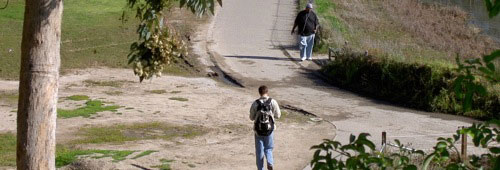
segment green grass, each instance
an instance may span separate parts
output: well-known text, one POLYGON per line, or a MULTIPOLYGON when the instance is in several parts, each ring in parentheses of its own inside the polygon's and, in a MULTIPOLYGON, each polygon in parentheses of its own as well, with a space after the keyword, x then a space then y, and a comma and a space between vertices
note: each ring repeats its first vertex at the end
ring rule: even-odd
MULTIPOLYGON (((126 57, 129 52, 130 44, 137 39, 136 30, 137 22, 132 12, 127 12, 129 21, 123 24, 120 19, 127 1, 107 0, 65 0, 62 26, 61 63, 61 70, 64 72, 69 69, 86 68, 90 66, 104 66, 121 68, 127 66, 126 62, 126 57)), ((24 10, 24 0, 10 0, 8 7, 0 12, 0 53, 0 78, 13 79, 18 79, 20 67, 20 49, 24 10), (10 48, 14 52, 8 52, 10 48)))
MULTIPOLYGON (((57 145, 56 150, 56 165, 58 168, 72 163, 80 157, 85 156, 91 156, 91 158, 100 159, 100 158, 111 157, 115 163, 126 159, 126 157, 137 151, 123 150, 101 150, 91 149, 87 150, 77 149, 61 145, 57 145)), ((9 133, 4 134, 0 134, 0 166, 16 166, 16 135, 9 133)))
POLYGON ((85 103, 87 105, 86 106, 71 110, 62 109, 58 109, 58 117, 61 118, 69 118, 82 116, 87 118, 98 112, 107 111, 112 111, 117 109, 121 107, 117 105, 104 106, 103 102, 99 100, 90 100, 85 103))
POLYGON ((104 143, 121 144, 128 141, 147 140, 158 139, 167 140, 171 140, 178 137, 187 138, 193 138, 197 136, 203 135, 207 133, 209 130, 200 126, 188 125, 179 126, 166 123, 156 122, 152 122, 150 123, 120 124, 116 125, 106 126, 86 127, 80 129, 78 134, 76 134, 82 138, 71 142, 77 144, 99 144, 104 143))
POLYGON ((174 160, 160 159, 161 164, 159 165, 152 166, 151 168, 158 168, 160 170, 171 170, 170 163, 173 162, 174 162, 174 160))
POLYGON ((58 146, 56 150, 56 167, 59 167, 58 168, 63 166, 68 165, 76 161, 79 157, 92 155, 91 158, 99 159, 102 158, 111 157, 113 160, 113 162, 118 162, 126 159, 126 157, 136 152, 137 151, 125 150, 96 150, 92 149, 88 150, 72 149, 66 147, 60 146, 58 146))
POLYGON ((307 123, 309 121, 309 117, 304 115, 300 113, 295 112, 283 111, 282 109, 281 114, 281 118, 276 120, 279 121, 294 123, 307 123))
POLYGON ((117 88, 122 86, 126 83, 132 83, 131 81, 121 80, 106 81, 106 80, 99 81, 91 80, 86 80, 83 82, 87 85, 85 86, 98 86, 111 87, 115 87, 117 88))
POLYGON ((183 91, 172 91, 169 93, 176 94, 181 93, 183 91))
POLYGON ((66 98, 70 100, 77 101, 88 100, 89 98, 89 96, 83 95, 73 95, 66 98))
POLYGON ((148 150, 146 151, 145 151, 139 154, 132 158, 133 159, 137 159, 151 154, 155 152, 159 152, 158 151, 152 150, 148 150))
POLYGON ((189 100, 187 98, 177 97, 172 97, 168 99, 178 101, 185 102, 189 100))
POLYGON ((10 133, 5 133, 7 134, 0 134, 0 166, 15 166, 16 164, 16 137, 14 134, 10 133))
POLYGON ((155 94, 163 94, 168 92, 165 90, 148 90, 147 92, 155 94))
POLYGON ((319 15, 323 16, 326 21, 329 22, 331 27, 340 31, 341 32, 345 33, 347 30, 346 26, 342 23, 342 22, 336 15, 337 6, 333 1, 329 0, 317 0, 315 1, 316 5, 316 8, 314 9, 319 15))
POLYGON ((111 96, 118 96, 123 94, 123 92, 121 91, 105 91, 104 93, 111 96))
POLYGON ((19 95, 18 95, 17 91, 0 91, 0 102, 4 102, 8 104, 17 104, 18 99, 19 95))

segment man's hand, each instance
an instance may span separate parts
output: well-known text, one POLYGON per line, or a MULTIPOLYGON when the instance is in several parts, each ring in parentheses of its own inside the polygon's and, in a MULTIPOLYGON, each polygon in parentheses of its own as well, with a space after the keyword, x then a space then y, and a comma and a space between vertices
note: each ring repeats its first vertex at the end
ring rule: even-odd
POLYGON ((291 34, 293 35, 295 33, 294 29, 292 29, 291 34))

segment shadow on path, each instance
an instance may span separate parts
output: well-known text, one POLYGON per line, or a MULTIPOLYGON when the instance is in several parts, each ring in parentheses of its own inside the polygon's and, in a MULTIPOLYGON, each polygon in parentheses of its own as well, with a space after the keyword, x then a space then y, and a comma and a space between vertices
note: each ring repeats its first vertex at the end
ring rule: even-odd
POLYGON ((267 60, 284 61, 299 61, 299 59, 282 58, 278 57, 261 56, 223 56, 226 57, 232 58, 245 59, 252 59, 267 60))
POLYGON ((142 170, 153 170, 136 164, 130 164, 133 166, 138 168, 142 170))

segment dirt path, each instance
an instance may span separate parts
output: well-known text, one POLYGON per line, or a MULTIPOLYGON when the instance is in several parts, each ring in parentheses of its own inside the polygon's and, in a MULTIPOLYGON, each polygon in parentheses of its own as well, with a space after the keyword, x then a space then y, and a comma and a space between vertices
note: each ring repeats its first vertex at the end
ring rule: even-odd
MULTIPOLYGON (((456 116, 423 112, 392 106, 386 103, 365 98, 330 86, 317 77, 313 71, 319 67, 311 62, 297 62, 298 52, 290 49, 295 43, 295 37, 289 33, 293 23, 296 7, 295 0, 258 0, 252 1, 240 0, 226 1, 218 13, 212 28, 212 44, 208 47, 214 55, 215 60, 219 62, 223 69, 239 80, 249 89, 253 89, 262 84, 271 85, 271 95, 283 103, 289 103, 316 114, 336 124, 338 129, 336 139, 345 143, 351 133, 369 132, 378 143, 382 131, 387 131, 389 139, 399 138, 403 143, 411 143, 413 147, 420 149, 430 149, 436 141, 437 136, 448 136, 456 131, 459 126, 470 125, 473 120, 456 116), (292 55, 293 59, 287 57, 287 53, 292 55)), ((278 138, 276 140, 288 140, 278 138)))
MULTIPOLYGON (((118 69, 89 69, 77 71, 73 74, 61 77, 60 99, 59 108, 77 108, 74 103, 63 98, 73 95, 87 95, 92 99, 97 99, 123 106, 116 113, 108 111, 100 112, 95 116, 88 118, 78 117, 66 119, 58 118, 57 133, 58 143, 64 143, 78 137, 74 134, 82 127, 118 124, 127 124, 156 121, 179 125, 200 125, 209 130, 208 134, 192 139, 178 138, 171 140, 142 140, 118 144, 80 145, 81 148, 124 150, 135 150, 140 151, 151 150, 160 151, 138 159, 132 159, 138 152, 130 156, 125 160, 112 164, 119 169, 138 169, 131 164, 149 167, 160 164, 160 159, 175 160, 171 164, 172 169, 231 169, 235 167, 239 169, 253 169, 255 163, 252 130, 252 123, 248 118, 248 109, 256 96, 244 89, 231 87, 208 78, 189 78, 170 76, 165 76, 140 84, 130 70, 118 69), (122 86, 88 86, 88 80, 96 81, 121 82, 122 86), (168 99, 172 97, 181 97, 189 100, 185 102, 168 99), (165 90, 165 94, 153 94, 150 90, 165 90)), ((279 159, 280 164, 287 162, 286 168, 299 167, 307 163, 307 159, 299 159, 310 155, 308 149, 313 144, 323 138, 324 132, 333 137, 333 131, 326 132, 330 125, 323 123, 315 123, 296 115, 283 118, 277 125, 279 129, 275 137, 281 139, 276 142, 277 149, 275 154, 279 159), (317 130, 322 133, 314 134, 317 130)), ((0 132, 14 132, 16 127, 15 105, 0 104, 0 132)), ((18 82, 8 81, 0 81, 0 91, 15 90, 18 82)), ((111 163, 110 157, 98 160, 111 163)))

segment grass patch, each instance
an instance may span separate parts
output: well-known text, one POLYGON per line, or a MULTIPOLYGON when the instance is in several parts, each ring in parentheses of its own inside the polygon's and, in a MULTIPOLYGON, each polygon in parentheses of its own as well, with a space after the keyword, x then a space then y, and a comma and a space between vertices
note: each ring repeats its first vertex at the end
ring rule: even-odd
POLYGON ((282 110, 281 113, 281 118, 276 120, 281 121, 295 123, 307 123, 308 120, 309 122, 309 117, 300 113, 286 111, 282 110))
MULTIPOLYGON (((322 26, 317 36, 319 42, 315 43, 315 51, 322 53, 328 53, 328 47, 337 48, 343 48, 346 41, 354 51, 367 51, 377 57, 389 58, 395 61, 406 63, 418 63, 436 66, 455 67, 454 59, 457 53, 463 58, 478 57, 483 54, 488 54, 499 45, 488 38, 473 30, 468 23, 466 12, 462 11, 458 8, 443 7, 431 5, 425 5, 418 1, 407 1, 401 2, 396 0, 382 1, 365 1, 354 3, 347 1, 315 0, 316 6, 315 11, 319 16, 322 26)), ((301 10, 307 1, 301 0, 301 10)))
POLYGON ((167 140, 171 140, 178 137, 187 138, 193 138, 208 133, 208 129, 201 127, 203 126, 187 125, 182 126, 172 125, 167 123, 157 122, 153 122, 149 123, 123 124, 108 126, 102 126, 82 128, 79 131, 78 135, 83 138, 76 140, 71 143, 80 144, 94 144, 107 143, 120 144, 128 141, 147 140, 158 139, 167 140))
POLYGON ((120 87, 124 85, 126 83, 131 83, 131 81, 121 80, 116 80, 110 81, 104 80, 100 81, 90 80, 85 80, 84 83, 88 86, 96 86, 113 87, 120 87))
POLYGON ((184 102, 188 101, 188 99, 187 98, 177 97, 172 97, 168 99, 173 100, 184 102))
MULTIPOLYGON (((97 159, 107 157, 111 157, 115 163, 116 162, 123 160, 128 156, 137 151, 132 151, 126 150, 122 151, 110 150, 88 150, 74 149, 60 145, 57 145, 56 150, 56 166, 60 167, 71 164, 75 161, 80 157, 85 156, 90 156, 97 159)), ((15 135, 10 133, 5 134, 0 134, 0 166, 16 166, 16 140, 17 140, 15 135)))
POLYGON ((160 159, 161 164, 159 165, 151 166, 151 168, 158 168, 160 170, 171 170, 170 163, 173 162, 174 162, 174 160, 160 159))
POLYGON ((105 91, 104 93, 111 96, 118 96, 123 94, 123 92, 121 91, 105 91))
POLYGON ((151 154, 155 152, 159 152, 158 151, 152 150, 148 150, 146 151, 145 151, 139 154, 132 158, 133 159, 137 159, 151 154))
POLYGON ((73 95, 68 97, 67 98, 67 99, 75 101, 89 100, 89 96, 83 95, 73 95))
POLYGON ((125 110, 131 110, 135 108, 132 107, 129 107, 125 108, 125 110))
POLYGON ((68 118, 77 117, 81 116, 87 118, 98 112, 107 111, 112 111, 117 109, 121 107, 117 105, 104 106, 103 102, 99 100, 90 100, 85 103, 87 105, 86 106, 71 110, 62 109, 58 109, 58 117, 61 118, 68 118))
POLYGON ((5 133, 7 134, 0 134, 0 166, 15 166, 16 164, 16 137, 14 134, 10 133, 5 133))
MULTIPOLYGON (((137 29, 138 21, 135 17, 135 12, 128 9, 125 1, 107 0, 65 0, 64 13, 62 20, 61 45, 61 71, 63 74, 72 69, 82 69, 92 67, 128 68, 126 57, 130 51, 130 45, 137 40, 137 29), (125 23, 120 19, 125 9, 125 23)), ((25 1, 21 0, 10 0, 8 8, 4 9, 0 14, 0 34, 0 57, 2 61, 0 64, 0 79, 19 79, 20 63, 19 57, 21 53, 20 47, 21 41, 25 1)), ((207 20, 207 17, 200 18, 185 9, 173 8, 166 13, 167 18, 175 18, 167 25, 175 27, 181 38, 188 37, 194 32, 197 24, 207 20), (175 22, 180 19, 184 22, 175 22)), ((196 63, 196 59, 189 57, 175 58, 173 62, 165 68, 165 73, 187 76, 194 75, 200 71, 193 70, 193 63, 196 63)))
POLYGON ((17 91, 0 91, 0 101, 5 102, 5 103, 14 105, 17 104, 19 96, 17 91))
MULTIPOLYGON (((137 35, 135 32, 138 23, 132 12, 127 12, 129 21, 124 23, 120 19, 126 3, 125 1, 107 0, 66 0, 64 6, 64 14, 62 19, 61 52, 61 72, 71 69, 75 69, 104 66, 118 68, 123 68, 127 66, 127 62, 124 58, 129 52, 129 48, 131 43, 136 40, 137 35)), ((9 6, 0 13, 0 40, 0 57, 2 61, 0 64, 0 78, 15 79, 19 79, 20 63, 19 56, 22 54, 20 49, 25 2, 22 0, 9 0, 9 6), (8 49, 12 49, 11 53, 8 49)))
POLYGON ((176 94, 181 93, 183 91, 172 91, 169 93, 176 94))
POLYGON ((155 94, 163 94, 168 92, 165 90, 148 90, 147 92, 155 94))
POLYGON ((68 165, 74 162, 80 157, 85 156, 89 156, 92 158, 98 159, 102 158, 111 157, 113 160, 113 162, 118 162, 126 159, 126 157, 136 152, 137 151, 123 150, 89 150, 71 149, 66 147, 60 146, 58 146, 56 150, 56 167, 59 167, 58 168, 63 166, 68 165))

